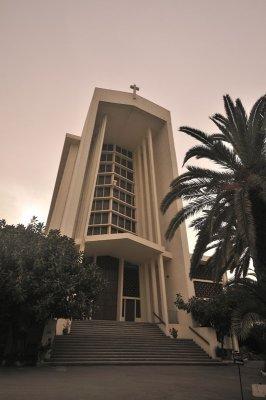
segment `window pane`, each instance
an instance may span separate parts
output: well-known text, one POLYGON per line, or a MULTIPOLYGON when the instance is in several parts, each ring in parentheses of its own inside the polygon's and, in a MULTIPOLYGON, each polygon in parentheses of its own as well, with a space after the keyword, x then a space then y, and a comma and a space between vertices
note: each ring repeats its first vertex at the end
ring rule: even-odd
POLYGON ((108 223, 108 213, 102 213, 101 216, 102 214, 101 223, 103 224, 104 223, 108 223))
POLYGON ((105 197, 109 197, 110 195, 110 189, 111 188, 108 187, 104 188, 104 195, 105 197))
POLYGON ((125 222, 125 229, 130 230, 131 230, 131 221, 126 219, 125 222))
POLYGON ((94 213, 94 222, 92 223, 96 224, 100 224, 101 222, 101 214, 100 213, 96 213, 95 215, 94 213))
POLYGON ((126 186, 126 189, 131 192, 132 192, 133 185, 132 184, 128 182, 126 186))
POLYGON ((124 227, 124 219, 121 217, 119 217, 118 220, 118 226, 122 227, 123 229, 124 227))
POLYGON ((113 205, 112 209, 118 211, 118 203, 115 201, 113 201, 113 205))
POLYGON ((118 218, 116 214, 112 214, 112 224, 117 225, 117 220, 118 218))
POLYGON ((103 185, 104 183, 104 176, 98 176, 97 183, 99 185, 103 185))
POLYGON ((125 202, 126 196, 124 192, 120 192, 120 198, 123 202, 124 200, 125 202))
POLYGON ((132 204, 132 197, 130 195, 126 195, 126 201, 128 204, 132 204))
POLYGON ((107 234, 107 227, 105 226, 106 227, 101 227, 101 234, 107 234))
POLYGON ((132 173, 128 171, 127 172, 127 178, 132 181, 133 181, 133 173, 132 173))
POLYGON ((121 204, 120 203, 119 211, 120 213, 125 214, 125 206, 121 204))
POLYGON ((111 177, 112 176, 108 175, 106 176, 105 177, 105 184, 110 184, 111 182, 111 177))
POLYGON ((93 234, 96 235, 100 234, 100 227, 94 227, 93 230, 93 234))
POLYGON ((105 210, 109 209, 109 200, 104 200, 103 203, 103 209, 105 210))

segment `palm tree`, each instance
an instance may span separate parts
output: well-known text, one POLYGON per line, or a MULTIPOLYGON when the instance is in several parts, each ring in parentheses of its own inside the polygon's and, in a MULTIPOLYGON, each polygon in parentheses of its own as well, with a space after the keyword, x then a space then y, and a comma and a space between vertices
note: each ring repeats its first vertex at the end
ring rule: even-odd
POLYGON ((234 102, 228 94, 224 98, 225 115, 215 114, 211 118, 220 132, 211 135, 193 128, 183 126, 179 129, 197 140, 201 143, 193 147, 186 153, 184 164, 193 157, 199 159, 203 158, 216 164, 216 169, 201 168, 196 166, 188 166, 187 171, 175 179, 171 183, 169 192, 162 201, 161 209, 164 214, 170 205, 178 198, 182 198, 186 204, 174 217, 170 223, 165 237, 170 240, 181 223, 187 219, 193 217, 191 225, 197 232, 197 240, 191 260, 191 275, 199 268, 203 254, 209 249, 213 249, 214 253, 207 263, 206 267, 210 268, 218 280, 226 270, 234 271, 237 277, 246 276, 252 259, 257 278, 266 270, 266 120, 266 94, 258 99, 254 105, 248 117, 239 98, 234 102))

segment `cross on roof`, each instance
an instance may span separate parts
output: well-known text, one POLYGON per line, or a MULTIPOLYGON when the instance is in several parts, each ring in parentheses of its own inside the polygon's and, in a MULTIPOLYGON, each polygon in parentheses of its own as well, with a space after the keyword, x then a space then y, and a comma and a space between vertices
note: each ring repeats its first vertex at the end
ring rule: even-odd
POLYGON ((136 99, 136 92, 139 91, 139 87, 137 87, 135 83, 131 85, 130 84, 130 89, 134 90, 133 91, 133 99, 136 99))

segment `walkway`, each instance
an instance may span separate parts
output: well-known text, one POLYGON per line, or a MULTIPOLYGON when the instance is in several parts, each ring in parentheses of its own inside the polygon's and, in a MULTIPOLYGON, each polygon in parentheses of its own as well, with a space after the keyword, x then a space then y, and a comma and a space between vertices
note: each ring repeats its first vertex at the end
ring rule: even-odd
MULTIPOLYGON (((206 367, 182 366, 111 366, 94 366, 90 367, 54 367, 24 368, 0 368, 0 400, 7 400, 105 400, 208 400, 240 400, 238 374, 235 366, 219 367, 210 366, 206 367)), ((251 383, 258 383, 260 379, 258 370, 261 364, 254 362, 242 367, 243 384, 245 388, 244 399, 251 400, 251 383)))

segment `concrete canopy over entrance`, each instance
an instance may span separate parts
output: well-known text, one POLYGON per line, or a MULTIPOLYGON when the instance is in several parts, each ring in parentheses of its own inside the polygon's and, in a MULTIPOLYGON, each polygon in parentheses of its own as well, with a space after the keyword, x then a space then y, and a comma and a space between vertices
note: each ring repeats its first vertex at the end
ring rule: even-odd
POLYGON ((129 233, 123 233, 118 235, 103 235, 87 236, 85 242, 85 252, 91 255, 104 255, 108 254, 113 257, 122 258, 134 263, 143 263, 162 255, 167 259, 171 259, 172 257, 171 253, 166 251, 164 247, 150 241, 129 233))

